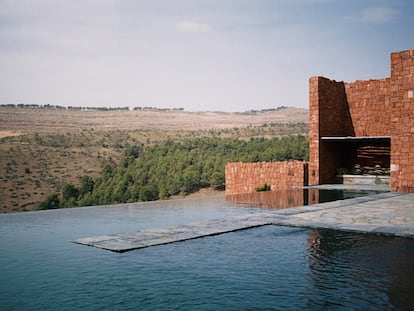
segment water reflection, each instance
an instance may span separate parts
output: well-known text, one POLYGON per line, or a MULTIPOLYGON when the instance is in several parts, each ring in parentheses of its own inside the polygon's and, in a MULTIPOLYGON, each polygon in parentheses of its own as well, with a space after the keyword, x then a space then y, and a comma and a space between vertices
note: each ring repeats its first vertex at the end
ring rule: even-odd
POLYGON ((309 296, 308 305, 314 307, 344 307, 352 303, 367 309, 380 307, 377 302, 383 301, 383 308, 387 309, 391 306, 397 310, 414 310, 414 285, 412 281, 414 277, 414 245, 410 239, 370 235, 368 239, 367 235, 322 229, 308 233, 310 280, 312 292, 309 296))
POLYGON ((273 191, 249 193, 230 195, 226 195, 226 200, 233 203, 243 205, 250 207, 277 208, 285 208, 308 205, 333 201, 370 195, 382 192, 383 191, 369 190, 354 190, 338 189, 332 190, 311 188, 309 189, 290 189, 282 191, 273 191))
POLYGON ((309 201, 309 194, 311 197, 311 202, 316 202, 318 199, 318 193, 317 189, 291 189, 284 191, 276 191, 260 192, 250 193, 231 195, 226 196, 226 199, 231 202, 238 204, 246 205, 250 207, 284 208, 292 207, 297 206, 307 205, 309 201))

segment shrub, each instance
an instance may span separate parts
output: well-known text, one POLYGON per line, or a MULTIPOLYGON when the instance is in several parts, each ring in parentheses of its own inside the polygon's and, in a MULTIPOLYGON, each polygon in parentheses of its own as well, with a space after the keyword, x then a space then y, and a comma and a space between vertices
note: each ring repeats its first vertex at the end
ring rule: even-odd
POLYGON ((57 194, 55 193, 50 195, 49 195, 47 199, 39 204, 38 209, 40 210, 55 209, 60 208, 60 200, 57 194))
POLYGON ((266 183, 261 187, 257 188, 256 187, 256 192, 261 192, 270 191, 271 189, 271 185, 266 183))
POLYGON ((223 172, 219 171, 216 171, 211 175, 210 180, 210 184, 214 189, 219 190, 224 190, 225 186, 225 177, 223 172))
POLYGON ((73 198, 77 199, 79 195, 79 190, 72 184, 65 184, 62 190, 62 196, 63 200, 67 201, 72 198, 73 198))
POLYGON ((94 181, 90 176, 86 175, 84 175, 81 179, 79 189, 79 193, 82 197, 85 193, 92 192, 94 185, 94 181))
POLYGON ((141 188, 139 195, 140 195, 140 200, 145 201, 153 201, 159 199, 159 191, 156 185, 152 184, 153 185, 147 185, 141 188))

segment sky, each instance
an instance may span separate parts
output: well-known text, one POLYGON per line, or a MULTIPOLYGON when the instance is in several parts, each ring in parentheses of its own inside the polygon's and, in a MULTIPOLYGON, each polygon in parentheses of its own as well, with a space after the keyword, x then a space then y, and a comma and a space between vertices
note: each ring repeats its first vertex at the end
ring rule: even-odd
POLYGON ((310 76, 322 76, 339 81, 353 81, 390 77, 390 53, 414 48, 414 5, 413 0, 165 0, 0 0, 0 104, 26 104, 71 106, 183 108, 188 111, 240 111, 275 108, 281 106, 308 108, 308 89, 310 76))

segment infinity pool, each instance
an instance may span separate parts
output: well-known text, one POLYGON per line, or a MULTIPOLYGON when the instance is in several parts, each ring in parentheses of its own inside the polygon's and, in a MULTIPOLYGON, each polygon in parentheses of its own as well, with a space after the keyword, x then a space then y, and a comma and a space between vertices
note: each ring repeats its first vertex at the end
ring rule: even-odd
POLYGON ((272 310, 347 310, 351 309, 372 310, 414 310, 414 241, 409 239, 347 233, 328 230, 315 230, 274 226, 267 226, 210 237, 148 248, 120 254, 75 244, 69 241, 82 237, 183 224, 196 221, 260 212, 258 208, 241 207, 221 196, 211 198, 71 209, 0 215, 0 310, 7 310, 272 310))

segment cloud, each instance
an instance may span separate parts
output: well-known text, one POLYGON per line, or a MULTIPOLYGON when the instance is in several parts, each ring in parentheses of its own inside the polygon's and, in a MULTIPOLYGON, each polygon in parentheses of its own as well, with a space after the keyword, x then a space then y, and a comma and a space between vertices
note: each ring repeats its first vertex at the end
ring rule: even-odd
POLYGON ((177 24, 177 30, 181 32, 188 33, 212 33, 213 31, 212 27, 208 24, 191 21, 181 21, 181 22, 177 24))
POLYGON ((398 12, 396 9, 388 7, 373 7, 369 8, 366 8, 360 11, 357 15, 349 17, 348 19, 353 20, 371 23, 377 24, 381 24, 390 22, 391 21, 397 16, 398 12))

